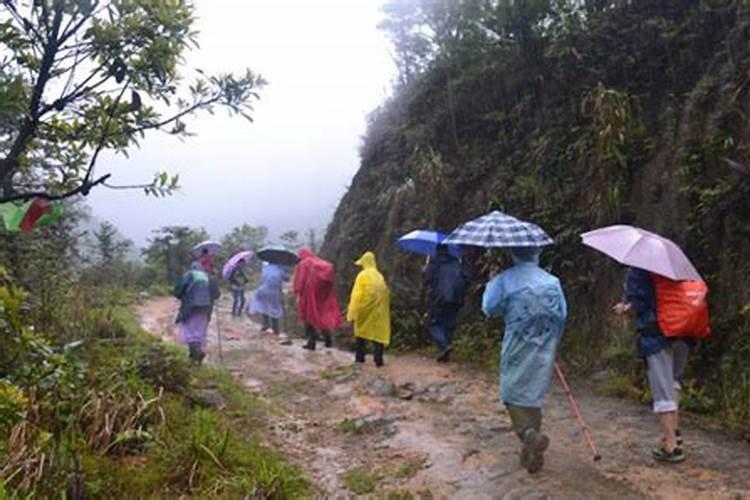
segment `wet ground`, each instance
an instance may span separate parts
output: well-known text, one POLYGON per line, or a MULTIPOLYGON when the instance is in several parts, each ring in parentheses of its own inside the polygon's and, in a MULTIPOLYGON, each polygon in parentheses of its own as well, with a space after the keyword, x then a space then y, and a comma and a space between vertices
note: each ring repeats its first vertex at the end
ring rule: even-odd
MULTIPOLYGON (((497 401, 497 379, 454 364, 438 364, 432 359, 416 356, 386 356, 386 367, 377 369, 369 356, 366 365, 353 365, 353 354, 336 349, 303 350, 301 339, 289 340, 261 332, 259 326, 246 318, 236 319, 228 314, 228 303, 220 304, 223 361, 218 361, 215 322, 211 325, 208 362, 225 367, 254 394, 270 403, 275 412, 259 435, 304 469, 318 489, 317 498, 360 498, 352 491, 351 470, 356 470, 375 485, 371 498, 409 498, 395 494, 408 492, 416 499, 588 499, 593 498, 750 499, 750 444, 683 425, 688 461, 677 465, 656 464, 650 457, 650 450, 658 442, 659 431, 648 407, 583 393, 576 395, 603 459, 594 463, 561 387, 555 382, 545 410, 544 430, 552 440, 543 471, 531 477, 518 463, 519 442, 512 432, 509 417, 497 401)), ((137 308, 144 328, 168 341, 175 341, 176 329, 173 324, 177 303, 171 299, 151 299, 137 308)))

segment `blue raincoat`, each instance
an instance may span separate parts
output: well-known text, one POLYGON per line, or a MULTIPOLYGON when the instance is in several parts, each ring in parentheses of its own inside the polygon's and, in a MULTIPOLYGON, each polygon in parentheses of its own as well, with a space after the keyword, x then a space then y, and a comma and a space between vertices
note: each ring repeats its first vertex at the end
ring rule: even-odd
POLYGON ((542 408, 547 393, 553 371, 556 348, 563 333, 567 312, 567 305, 559 280, 538 266, 539 249, 514 251, 515 265, 494 278, 488 284, 483 295, 483 312, 490 317, 504 316, 505 321, 505 331, 502 343, 500 390, 500 398, 503 403, 532 408, 542 408))
POLYGON ((284 267, 270 263, 264 265, 261 275, 261 285, 254 291, 249 310, 249 314, 262 314, 274 319, 278 319, 282 317, 284 313, 282 283, 288 279, 289 273, 284 267))

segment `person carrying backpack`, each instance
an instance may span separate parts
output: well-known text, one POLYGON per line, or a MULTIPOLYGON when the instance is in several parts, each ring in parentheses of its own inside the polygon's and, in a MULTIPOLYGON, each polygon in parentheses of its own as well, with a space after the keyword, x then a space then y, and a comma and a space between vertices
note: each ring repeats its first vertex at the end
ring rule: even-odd
POLYGON ((335 269, 332 263, 315 256, 309 248, 302 248, 298 254, 300 260, 296 267, 293 286, 293 291, 297 300, 297 312, 298 320, 304 323, 307 342, 303 347, 309 350, 315 350, 318 332, 322 333, 325 347, 332 347, 332 341, 331 332, 340 327, 342 323, 341 311, 335 289, 335 269))
POLYGON ((437 358, 437 362, 447 362, 452 348, 452 339, 456 326, 458 313, 463 305, 467 278, 460 262, 457 258, 450 254, 447 245, 437 245, 437 255, 432 258, 425 269, 423 279, 425 284, 429 289, 428 330, 430 335, 437 345, 439 352, 437 358))
POLYGON ((201 262, 194 262, 178 283, 173 293, 181 302, 176 322, 180 325, 180 340, 188 346, 190 359, 200 365, 205 355, 203 349, 207 339, 207 332, 215 301, 219 298, 220 294, 218 286, 205 270, 201 262))
POLYGON ((376 258, 373 252, 367 251, 354 263, 363 269, 357 274, 351 293, 347 313, 347 320, 353 323, 356 343, 355 362, 364 364, 366 357, 366 345, 369 340, 374 345, 374 362, 377 367, 384 367, 384 348, 389 346, 391 335, 390 300, 390 290, 383 276, 377 269, 376 258))
POLYGON ((705 285, 700 282, 679 282, 670 280, 636 267, 628 267, 625 279, 625 300, 615 305, 612 310, 619 315, 633 312, 638 335, 638 348, 640 355, 644 357, 653 400, 653 412, 657 415, 663 434, 661 446, 652 451, 653 458, 661 462, 678 463, 685 459, 679 427, 679 393, 688 355, 688 345, 685 337, 708 335, 708 315, 705 305, 705 285))

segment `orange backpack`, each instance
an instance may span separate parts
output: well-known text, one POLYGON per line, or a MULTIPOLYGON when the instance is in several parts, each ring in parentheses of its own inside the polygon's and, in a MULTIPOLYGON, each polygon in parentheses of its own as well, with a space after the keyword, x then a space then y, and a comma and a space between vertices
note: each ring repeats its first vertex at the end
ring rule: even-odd
POLYGON ((711 333, 707 300, 708 287, 704 281, 675 281, 653 273, 651 275, 654 286, 657 309, 657 317, 659 328, 666 337, 680 337, 703 338, 708 337, 711 333))

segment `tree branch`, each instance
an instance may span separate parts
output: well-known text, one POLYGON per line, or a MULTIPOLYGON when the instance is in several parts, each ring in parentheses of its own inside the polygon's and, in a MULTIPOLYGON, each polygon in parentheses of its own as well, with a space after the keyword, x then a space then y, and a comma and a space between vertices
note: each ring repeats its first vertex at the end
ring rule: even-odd
POLYGON ((79 194, 88 195, 91 189, 96 186, 105 183, 112 175, 108 173, 92 181, 84 181, 77 187, 60 194, 53 194, 43 191, 22 193, 0 197, 0 203, 19 201, 27 201, 33 198, 42 198, 51 201, 61 200, 72 197, 79 194))
MULTIPOLYGON (((50 71, 53 65, 58 48, 57 37, 62 19, 62 7, 57 5, 50 31, 50 40, 44 46, 44 53, 29 105, 28 113, 25 118, 18 135, 11 146, 7 156, 0 161, 0 183, 6 196, 12 191, 12 177, 18 167, 19 158, 31 141, 39 124, 39 110, 43 93, 50 77, 50 71)), ((8 1, 5 5, 12 5, 8 1)))
POLYGON ((129 134, 133 134, 156 128, 160 128, 196 111, 201 108, 212 105, 220 101, 220 96, 216 96, 210 99, 196 103, 191 106, 167 119, 154 123, 152 123, 138 127, 126 129, 125 132, 129 134))

